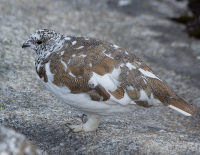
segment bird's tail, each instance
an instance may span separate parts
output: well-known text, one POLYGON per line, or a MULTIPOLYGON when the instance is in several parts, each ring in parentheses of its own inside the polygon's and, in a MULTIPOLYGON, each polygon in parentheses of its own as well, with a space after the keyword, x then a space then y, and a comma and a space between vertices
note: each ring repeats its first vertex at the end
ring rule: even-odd
POLYGON ((163 82, 159 80, 155 79, 151 79, 151 88, 154 90, 154 94, 155 98, 156 98, 166 106, 167 106, 187 116, 191 116, 195 111, 199 111, 199 109, 185 100, 174 92, 170 87, 163 82))
POLYGON ((199 109, 185 100, 183 98, 179 96, 179 99, 170 98, 170 104, 167 106, 187 116, 192 116, 190 115, 194 114, 195 111, 199 111, 199 109))

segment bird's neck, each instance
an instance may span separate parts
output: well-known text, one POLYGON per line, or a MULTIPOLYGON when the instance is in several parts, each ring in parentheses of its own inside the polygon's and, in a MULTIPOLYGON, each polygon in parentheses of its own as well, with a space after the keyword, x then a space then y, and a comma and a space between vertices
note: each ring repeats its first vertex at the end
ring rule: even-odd
POLYGON ((51 52, 46 51, 43 51, 39 50, 41 51, 36 51, 36 60, 43 59, 47 58, 49 54, 50 56, 51 52))

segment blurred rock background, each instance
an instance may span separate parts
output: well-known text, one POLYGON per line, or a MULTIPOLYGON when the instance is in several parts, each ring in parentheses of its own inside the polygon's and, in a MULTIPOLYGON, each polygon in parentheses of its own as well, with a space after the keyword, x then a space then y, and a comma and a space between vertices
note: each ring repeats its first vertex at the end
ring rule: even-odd
MULTIPOLYGON (((151 108, 146 108, 138 107, 130 114, 120 116, 102 117, 100 126, 96 132, 82 133, 72 133, 68 134, 68 129, 65 124, 68 123, 80 124, 82 113, 77 110, 70 107, 60 101, 43 86, 36 74, 34 64, 35 54, 33 50, 21 50, 22 43, 27 40, 31 33, 38 29, 44 28, 53 29, 66 35, 92 37, 102 39, 116 44, 122 47, 138 56, 156 72, 158 76, 174 90, 188 101, 200 108, 200 47, 199 40, 189 36, 185 33, 186 27, 171 20, 179 17, 185 14, 193 15, 191 11, 187 6, 189 1, 183 0, 179 1, 173 0, 103 0, 99 1, 93 0, 31 0, 27 1, 23 0, 0 0, 0 114, 0 126, 9 126, 17 132, 22 134, 44 154, 54 155, 59 154, 158 154, 200 154, 200 123, 199 125, 200 115, 198 113, 191 117, 186 117, 162 105, 157 105, 151 108)), ((3 139, 0 134, 0 147, 1 149, 3 139)))

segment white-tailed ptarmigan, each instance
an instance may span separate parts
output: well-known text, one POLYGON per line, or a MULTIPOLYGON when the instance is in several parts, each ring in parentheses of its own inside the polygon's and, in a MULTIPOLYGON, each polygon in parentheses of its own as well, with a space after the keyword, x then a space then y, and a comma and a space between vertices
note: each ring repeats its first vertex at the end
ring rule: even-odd
POLYGON ((137 57, 133 54, 128 52, 116 45, 105 41, 90 38, 66 36, 52 30, 45 29, 41 29, 32 34, 28 40, 22 45, 22 48, 29 47, 37 53, 35 64, 37 73, 44 85, 60 99, 69 105, 87 114, 89 119, 85 124, 79 125, 71 125, 70 127, 74 132, 78 132, 82 130, 87 131, 93 131, 97 129, 100 122, 100 116, 131 112, 131 107, 137 105, 145 107, 151 107, 154 103, 158 101, 165 105, 187 116, 191 116, 198 108, 189 103, 170 89, 163 81, 159 79, 152 69, 151 69, 137 57))

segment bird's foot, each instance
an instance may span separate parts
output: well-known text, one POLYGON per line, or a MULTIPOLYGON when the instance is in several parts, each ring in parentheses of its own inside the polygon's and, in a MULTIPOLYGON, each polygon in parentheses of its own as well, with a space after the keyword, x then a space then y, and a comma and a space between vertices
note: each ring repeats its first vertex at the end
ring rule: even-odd
POLYGON ((68 133, 73 132, 78 132, 83 131, 87 132, 94 131, 98 128, 100 122, 100 118, 102 118, 98 115, 88 114, 87 117, 88 115, 88 120, 85 124, 75 125, 71 125, 67 124, 67 125, 70 129, 68 133))
POLYGON ((73 132, 79 132, 83 130, 83 124, 79 124, 81 125, 68 125, 68 126, 70 129, 68 133, 73 132))

